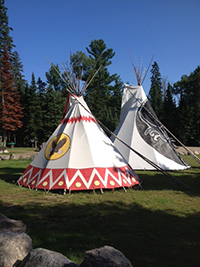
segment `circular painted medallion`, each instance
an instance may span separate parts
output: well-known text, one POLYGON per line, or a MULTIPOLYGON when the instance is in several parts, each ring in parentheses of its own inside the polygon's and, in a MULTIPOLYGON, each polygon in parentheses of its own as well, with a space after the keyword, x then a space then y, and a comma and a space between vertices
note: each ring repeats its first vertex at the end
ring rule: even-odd
POLYGON ((45 150, 45 155, 46 159, 50 160, 54 160, 58 159, 64 155, 69 149, 70 145, 70 139, 68 135, 61 133, 63 134, 58 135, 51 139, 47 145, 46 149, 45 150))

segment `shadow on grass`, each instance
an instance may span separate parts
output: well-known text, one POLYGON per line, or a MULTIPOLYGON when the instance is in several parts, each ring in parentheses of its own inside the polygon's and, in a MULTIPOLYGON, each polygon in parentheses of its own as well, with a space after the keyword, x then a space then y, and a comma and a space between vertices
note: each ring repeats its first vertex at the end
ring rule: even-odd
POLYGON ((78 205, 66 203, 53 206, 29 205, 25 206, 10 206, 0 203, 0 208, 2 213, 11 218, 22 220, 27 226, 27 234, 32 238, 34 247, 41 247, 60 252, 79 264, 83 259, 85 251, 106 245, 109 245, 121 250, 134 266, 174 266, 172 267, 181 266, 199 266, 200 258, 200 231, 200 218, 199 214, 185 217, 174 216, 163 212, 148 210, 136 204, 126 205, 120 202, 116 202, 106 201, 102 203, 78 205))
POLYGON ((25 170, 24 168, 10 168, 4 167, 6 168, 0 168, 0 176, 1 180, 4 180, 5 182, 12 183, 12 184, 17 182, 17 181, 22 174, 25 170))

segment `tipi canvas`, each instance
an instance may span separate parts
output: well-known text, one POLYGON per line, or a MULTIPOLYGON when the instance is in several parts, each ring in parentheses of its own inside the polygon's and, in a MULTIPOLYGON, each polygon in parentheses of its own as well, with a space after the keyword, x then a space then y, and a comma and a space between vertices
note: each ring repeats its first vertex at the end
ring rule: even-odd
MULTIPOLYGON (((123 93, 120 118, 120 122, 115 131, 116 136, 133 149, 141 154, 164 170, 182 170, 188 168, 187 164, 182 159, 175 149, 169 137, 159 121, 158 120, 151 106, 141 85, 137 86, 132 86, 128 84, 125 84, 123 93)), ((120 152, 131 166, 133 169, 156 169, 154 167, 131 150, 119 140, 112 137, 111 140, 113 141, 115 146, 120 152)))
POLYGON ((83 190, 106 189, 110 189, 122 187, 131 187, 139 183, 136 175, 125 160, 114 146, 113 144, 103 131, 90 111, 82 96, 78 97, 69 92, 65 115, 60 124, 46 143, 42 150, 38 154, 19 179, 18 184, 22 186, 38 189, 51 190, 58 189, 71 190, 83 190))

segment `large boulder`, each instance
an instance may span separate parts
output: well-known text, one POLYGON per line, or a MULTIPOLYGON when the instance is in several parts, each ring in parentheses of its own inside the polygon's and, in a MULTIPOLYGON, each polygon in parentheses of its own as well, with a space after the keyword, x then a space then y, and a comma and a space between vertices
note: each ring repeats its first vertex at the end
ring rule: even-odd
POLYGON ((26 256, 22 262, 17 262, 19 263, 14 266, 19 267, 23 266, 26 267, 46 267, 44 266, 53 267, 78 267, 78 266, 66 257, 60 253, 56 252, 41 248, 37 248, 35 249, 34 249, 26 256))
POLYGON ((2 231, 4 232, 0 232, 0 266, 3 267, 11 267, 18 260, 22 260, 32 249, 32 241, 30 237, 26 234, 25 233, 6 231, 2 231))
POLYGON ((86 252, 85 255, 84 260, 81 264, 80 267, 126 267, 132 267, 131 262, 125 257, 123 253, 116 249, 110 246, 105 246, 100 248, 91 250, 86 252))
POLYGON ((10 160, 19 160, 28 159, 33 160, 37 154, 36 152, 32 152, 34 153, 30 153, 18 154, 11 154, 10 156, 10 160))
POLYGON ((10 159, 10 155, 8 154, 4 155, 6 154, 2 154, 1 156, 0 154, 0 160, 9 160, 10 159))
POLYGON ((25 232, 26 230, 26 225, 20 220, 9 219, 9 218, 2 214, 0 214, 0 232, 4 231, 19 232, 25 232))

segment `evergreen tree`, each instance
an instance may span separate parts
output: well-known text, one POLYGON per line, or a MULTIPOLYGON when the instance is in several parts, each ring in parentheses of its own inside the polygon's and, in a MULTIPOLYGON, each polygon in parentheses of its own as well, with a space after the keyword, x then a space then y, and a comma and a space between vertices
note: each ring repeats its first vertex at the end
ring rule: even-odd
POLYGON ((54 91, 61 91, 61 84, 62 86, 61 78, 59 74, 60 72, 58 64, 57 66, 56 64, 55 69, 52 65, 49 71, 45 73, 47 74, 46 75, 47 83, 50 84, 51 84, 51 87, 52 85, 54 91), (57 72, 56 70, 57 68, 57 72))
POLYGON ((200 130, 200 66, 198 66, 189 76, 185 75, 181 77, 181 80, 174 84, 174 88, 175 88, 174 92, 180 96, 180 100, 178 108, 178 114, 177 114, 179 126, 179 137, 182 142, 187 145, 195 146, 200 145, 200 140, 199 136, 200 130))
POLYGON ((177 110, 176 108, 176 104, 172 94, 172 86, 168 82, 164 100, 164 107, 163 122, 166 127, 176 136, 177 131, 176 114, 177 110))
POLYGON ((191 145, 189 141, 191 133, 191 129, 193 122, 192 114, 192 110, 190 106, 189 99, 188 99, 182 94, 180 95, 180 99, 177 116, 178 132, 178 138, 186 145, 191 145))
POLYGON ((37 127, 36 134, 38 142, 40 145, 45 141, 44 138, 43 134, 44 124, 44 120, 43 118, 45 113, 44 106, 44 102, 46 86, 46 83, 42 81, 40 77, 39 77, 37 81, 37 85, 36 100, 37 105, 36 108, 36 120, 37 127))
POLYGON ((190 105, 192 102, 193 110, 194 121, 193 128, 194 135, 193 137, 192 144, 199 146, 200 144, 200 66, 199 66, 194 70, 195 71, 191 73, 190 78, 192 86, 192 91, 193 91, 192 95, 192 99, 190 105))
POLYGON ((44 113, 43 118, 44 122, 43 133, 43 138, 46 142, 51 135, 53 131, 54 131, 61 121, 62 117, 62 113, 63 109, 61 107, 62 100, 60 92, 55 92, 53 89, 52 85, 50 84, 47 89, 45 93, 43 107, 44 113))
MULTIPOLYGON (((82 78, 83 70, 85 70, 86 71, 89 67, 90 64, 88 59, 86 55, 81 51, 77 51, 77 52, 71 55, 70 56, 70 64, 73 71, 76 77, 81 80, 82 78)), ((69 71, 70 73, 70 70, 69 71)))
POLYGON ((12 54, 12 60, 11 62, 12 66, 12 70, 16 83, 17 86, 20 93, 21 94, 23 94, 25 89, 26 84, 26 80, 24 79, 23 70, 23 65, 20 59, 19 55, 17 51, 14 51, 12 54))
MULTIPOLYGON (((20 94, 20 102, 22 107, 24 107, 26 104, 26 100, 25 89, 27 85, 27 81, 24 79, 23 70, 23 66, 18 53, 17 51, 14 51, 11 55, 12 72, 13 72, 14 77, 16 85, 20 94)), ((16 133, 17 138, 18 142, 18 145, 22 145, 23 143, 24 134, 23 129, 25 127, 21 127, 16 133)), ((22 117, 22 121, 24 125, 24 120, 22 117)))
POLYGON ((151 85, 148 97, 149 100, 151 105, 159 119, 162 120, 163 118, 163 104, 162 85, 161 76, 157 62, 154 62, 153 66, 152 64, 151 74, 152 72, 151 81, 151 85))
POLYGON ((0 123, 3 130, 3 136, 6 136, 8 134, 9 138, 8 139, 10 142, 10 134, 16 132, 16 129, 17 130, 22 127, 22 123, 21 118, 23 117, 22 112, 22 108, 20 104, 20 95, 17 89, 13 74, 11 70, 11 64, 9 60, 9 56, 8 51, 6 45, 4 48, 4 52, 2 60, 2 63, 0 71, 1 76, 0 81, 1 89, 0 94, 1 98, 0 105, 0 123))
POLYGON ((43 98, 45 93, 46 83, 42 81, 40 77, 39 77, 37 81, 37 88, 38 94, 39 94, 41 98, 43 98))
POLYGON ((15 46, 13 43, 13 39, 10 35, 10 31, 14 30, 9 26, 8 22, 7 9, 4 4, 5 2, 4 0, 0 0, 0 66, 2 61, 4 45, 5 47, 6 45, 10 59, 11 64, 13 73, 16 80, 16 82, 19 92, 22 88, 22 86, 25 86, 25 81, 22 74, 23 72, 23 66, 21 62, 17 51, 12 52, 12 50, 15 46))
MULTIPOLYGON (((16 51, 12 52, 12 50, 15 46, 13 43, 13 39, 10 35, 10 31, 14 30, 9 26, 7 13, 7 9, 5 6, 5 2, 4 0, 0 0, 0 67, 2 64, 4 50, 3 50, 5 45, 9 56, 9 60, 11 64, 11 72, 13 73, 15 86, 20 95, 20 102, 22 107, 23 105, 23 96, 25 92, 26 81, 25 81, 22 72, 23 74, 23 67, 21 62, 20 61, 18 53, 16 51)), ((17 139, 18 141, 19 139, 22 127, 20 129, 16 131, 17 139)), ((0 93, 1 91, 2 86, 0 83, 0 93)))
MULTIPOLYGON (((43 141, 43 131, 44 123, 43 118, 44 114, 43 107, 43 103, 44 97, 42 93, 41 95, 41 91, 38 90, 38 87, 36 92, 35 111, 35 118, 36 136, 36 140, 41 144, 43 141)), ((36 88, 38 83, 37 81, 36 88)), ((40 88, 41 90, 41 87, 40 88)))
POLYGON ((24 113, 24 132, 25 136, 24 139, 25 145, 29 145, 34 144, 34 140, 38 138, 37 135, 37 109, 39 105, 36 90, 37 92, 37 87, 36 85, 34 73, 32 73, 32 77, 31 84, 27 89, 26 96, 26 101, 24 113))
MULTIPOLYGON (((77 51, 77 52, 71 55, 70 56, 70 67, 65 71, 68 71, 68 75, 66 74, 64 75, 70 77, 71 81, 73 81, 77 91, 78 95, 80 94, 80 90, 81 91, 83 86, 82 81, 84 79, 83 77, 83 73, 90 69, 90 61, 84 53, 80 51, 77 51)), ((89 77, 86 77, 88 74, 87 72, 87 75, 86 74, 84 75, 86 80, 89 77)), ((69 85, 71 88, 70 84, 69 85)))
POLYGON ((118 120, 116 120, 116 110, 120 110, 120 106, 119 104, 121 100, 121 91, 122 84, 119 78, 116 74, 111 75, 108 71, 108 66, 112 63, 111 60, 115 54, 113 49, 107 49, 106 45, 102 39, 98 39, 100 40, 95 40, 90 43, 89 48, 86 48, 89 55, 87 61, 88 67, 85 71, 83 78, 85 81, 88 76, 92 76, 97 71, 98 71, 93 80, 88 87, 86 91, 85 99, 94 115, 95 116, 109 128, 112 128, 112 131, 116 127, 118 120), (119 97, 120 100, 115 101, 119 97))
POLYGON ((110 96, 109 86, 113 80, 110 76, 107 67, 111 64, 111 60, 114 55, 113 49, 106 49, 106 46, 103 40, 99 39, 101 40, 96 40, 92 41, 88 48, 86 48, 89 55, 90 68, 86 73, 87 77, 92 74, 99 69, 98 73, 96 75, 91 83, 87 89, 85 98, 92 112, 97 118, 103 122, 106 121, 106 107, 110 99, 111 95, 110 96))
POLYGON ((113 131, 114 131, 117 126, 119 122, 121 108, 121 104, 122 94, 123 83, 118 75, 117 77, 116 75, 114 82, 114 86, 111 87, 111 95, 112 95, 108 104, 109 107, 111 111, 111 119, 109 123, 106 125, 108 125, 110 130, 113 131))
POLYGON ((11 51, 14 46, 13 44, 13 40, 11 36, 9 35, 11 30, 13 30, 10 26, 9 28, 8 22, 7 9, 5 6, 5 2, 4 0, 0 0, 0 65, 1 67, 1 62, 3 57, 4 51, 4 46, 6 46, 8 51, 8 54, 11 55, 11 51))
POLYGON ((16 133, 18 144, 18 146, 26 146, 28 145, 25 137, 26 136, 25 131, 28 119, 27 113, 27 109, 28 105, 27 101, 29 90, 29 86, 27 82, 26 82, 20 93, 20 99, 21 105, 23 108, 23 113, 24 115, 22 119, 22 123, 23 125, 16 133))

